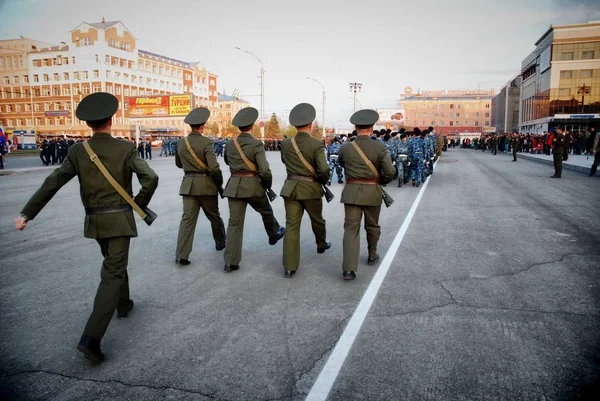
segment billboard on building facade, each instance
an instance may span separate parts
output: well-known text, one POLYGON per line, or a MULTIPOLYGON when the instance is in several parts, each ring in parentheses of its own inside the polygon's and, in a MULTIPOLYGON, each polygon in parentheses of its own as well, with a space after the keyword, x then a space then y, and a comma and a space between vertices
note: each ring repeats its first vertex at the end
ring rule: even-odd
POLYGON ((162 95, 131 97, 128 98, 129 110, 129 118, 146 117, 163 117, 186 116, 193 108, 193 98, 191 94, 183 95, 162 95))
POLYGON ((405 120, 405 109, 376 109, 380 117, 378 123, 380 124, 389 123, 395 125, 404 124, 405 120))

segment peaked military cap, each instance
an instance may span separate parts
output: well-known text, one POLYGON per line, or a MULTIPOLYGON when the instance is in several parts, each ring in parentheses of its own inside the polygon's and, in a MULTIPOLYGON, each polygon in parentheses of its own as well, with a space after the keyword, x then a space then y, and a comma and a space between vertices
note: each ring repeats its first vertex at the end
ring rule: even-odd
POLYGON ((97 92, 99 93, 94 93, 87 96, 80 102, 76 110, 76 115, 79 120, 88 122, 89 121, 99 121, 111 118, 116 112, 118 108, 118 99, 112 94, 104 92, 97 92))
POLYGON ((242 109, 237 113, 233 119, 232 124, 237 127, 247 127, 255 123, 257 119, 259 114, 258 110, 252 107, 248 107, 242 109))
POLYGON ((356 112, 351 116, 350 120, 351 124, 355 125, 364 126, 370 126, 375 125, 379 119, 379 114, 374 110, 367 109, 363 109, 356 112))
POLYGON ((199 107, 194 109, 185 117, 184 122, 190 125, 201 125, 206 123, 210 116, 210 112, 208 108, 203 107, 199 107))
POLYGON ((316 116, 316 111, 314 107, 310 104, 306 103, 300 103, 291 110, 289 118, 289 122, 292 126, 296 127, 300 127, 305 126, 311 123, 315 120, 316 116))

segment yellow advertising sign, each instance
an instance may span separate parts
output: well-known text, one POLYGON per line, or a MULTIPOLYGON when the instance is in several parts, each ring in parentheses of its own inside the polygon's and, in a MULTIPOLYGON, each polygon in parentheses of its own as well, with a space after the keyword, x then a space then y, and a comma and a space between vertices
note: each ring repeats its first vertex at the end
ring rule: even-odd
POLYGON ((193 109, 192 94, 185 95, 161 95, 137 97, 128 97, 129 109, 129 117, 161 117, 186 116, 193 109))

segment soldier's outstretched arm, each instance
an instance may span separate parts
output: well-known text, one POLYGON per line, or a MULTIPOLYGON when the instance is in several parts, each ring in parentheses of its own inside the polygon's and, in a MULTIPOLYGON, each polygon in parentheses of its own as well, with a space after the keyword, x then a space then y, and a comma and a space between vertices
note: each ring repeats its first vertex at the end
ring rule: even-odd
POLYGON ((256 146, 255 153, 255 161, 258 169, 258 173, 261 184, 265 189, 270 189, 272 185, 272 174, 266 156, 264 148, 262 142, 258 141, 256 146))
POLYGON ((383 149, 379 156, 380 166, 380 183, 383 185, 391 182, 395 174, 395 169, 392 163, 391 159, 387 150, 383 149))
POLYGON ((158 185, 159 177, 144 160, 139 157, 134 147, 132 147, 127 158, 127 165, 136 175, 141 186, 139 193, 134 198, 136 203, 141 207, 146 207, 149 203, 158 185))
POLYGON ((25 219, 25 225, 21 224, 22 228, 17 225, 17 228, 21 230, 25 227, 26 221, 34 219, 37 215, 60 189, 64 185, 77 175, 78 170, 73 152, 73 146, 69 151, 66 157, 60 167, 56 169, 47 177, 42 185, 29 200, 21 212, 22 219, 17 218, 23 223, 25 219))
POLYGON ((204 154, 206 161, 206 163, 210 170, 209 172, 215 183, 218 187, 222 186, 223 182, 223 176, 215 153, 213 148, 211 144, 208 144, 204 149, 204 154))
POLYGON ((325 149, 324 144, 320 143, 315 152, 313 156, 314 162, 315 160, 317 174, 317 178, 320 183, 324 185, 328 183, 330 176, 330 169, 325 156, 325 149))

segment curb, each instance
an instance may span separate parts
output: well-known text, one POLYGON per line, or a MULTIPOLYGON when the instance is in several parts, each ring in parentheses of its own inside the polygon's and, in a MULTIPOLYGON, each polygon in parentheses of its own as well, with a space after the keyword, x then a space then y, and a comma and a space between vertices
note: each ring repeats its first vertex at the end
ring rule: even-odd
MULTIPOLYGON (((587 167, 575 165, 567 162, 563 161, 563 168, 566 169, 580 172, 585 173, 589 175, 591 166, 587 167)), ((517 158, 521 158, 549 165, 554 166, 553 160, 542 159, 526 154, 518 153, 517 158)), ((600 176, 600 170, 596 172, 595 176, 600 176)), ((509 156, 512 157, 512 154, 509 156)))

